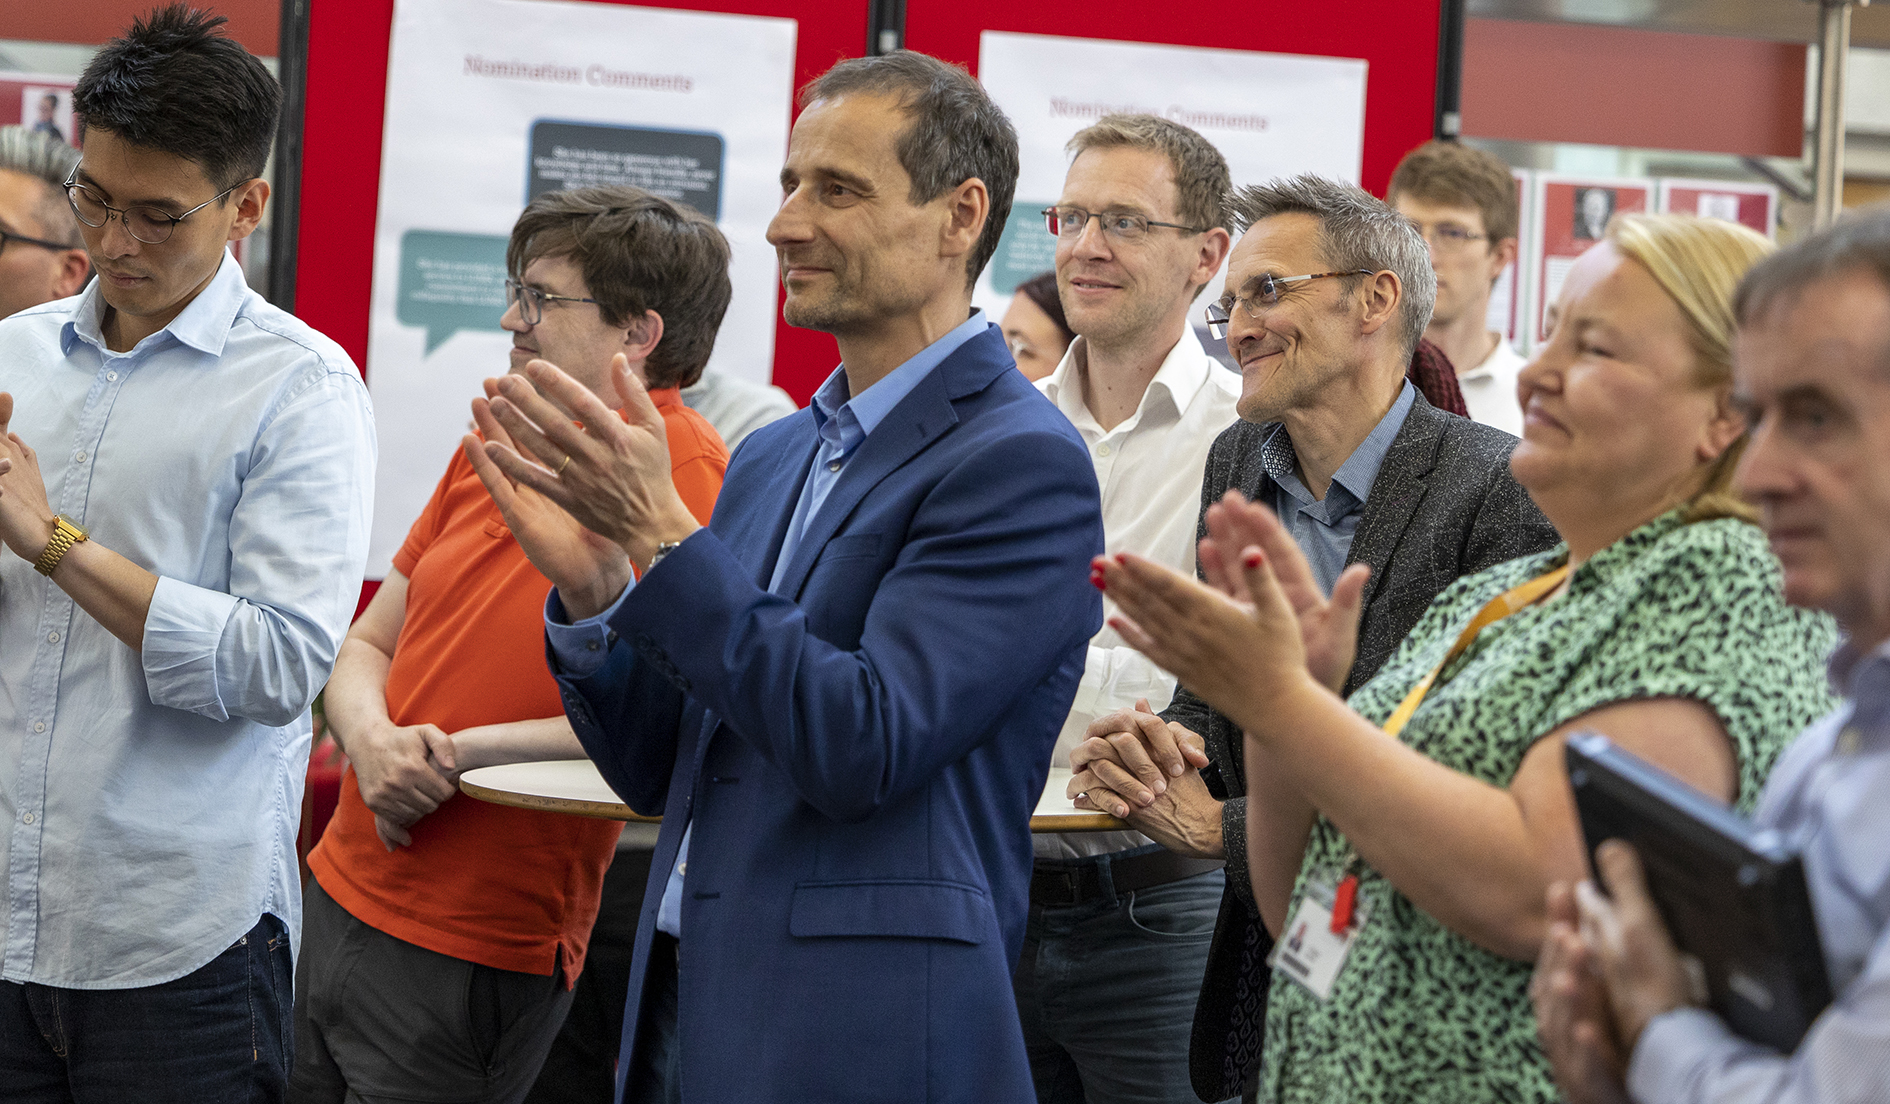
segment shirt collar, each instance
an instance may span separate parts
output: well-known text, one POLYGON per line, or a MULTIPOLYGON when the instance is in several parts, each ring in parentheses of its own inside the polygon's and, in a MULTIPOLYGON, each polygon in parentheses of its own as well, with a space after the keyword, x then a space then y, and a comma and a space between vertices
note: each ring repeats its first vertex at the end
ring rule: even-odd
POLYGON ((975 308, 968 319, 854 397, 842 363, 814 393, 811 405, 820 437, 849 454, 930 372, 966 342, 989 327, 984 311, 975 308))
MULTIPOLYGON (((1157 372, 1146 389, 1134 415, 1116 428, 1139 426, 1144 417, 1160 410, 1170 422, 1178 419, 1202 388, 1208 384, 1211 370, 1215 368, 1191 328, 1184 328, 1183 333, 1165 356, 1157 372)), ((1074 339, 1058 367, 1044 383, 1043 392, 1078 428, 1091 430, 1100 435, 1102 431, 1083 402, 1081 378, 1087 371, 1087 339, 1079 335, 1074 339)))
MULTIPOLYGON (((249 290, 241 269, 226 248, 216 273, 208 284, 163 329, 141 341, 140 345, 167 333, 182 344, 214 356, 221 355, 231 327, 245 300, 249 290)), ((61 333, 62 352, 69 355, 76 340, 82 340, 109 354, 109 349, 101 330, 107 305, 100 292, 101 279, 91 281, 61 333)))
MULTIPOLYGON (((1334 474, 1329 494, 1334 490, 1341 490, 1357 504, 1362 504, 1367 500, 1372 485, 1415 400, 1416 390, 1408 379, 1403 382, 1400 393, 1389 410, 1334 474)), ((1296 451, 1283 425, 1277 425, 1262 446, 1262 463, 1267 473, 1275 482, 1287 487, 1304 487, 1296 472, 1296 451)))

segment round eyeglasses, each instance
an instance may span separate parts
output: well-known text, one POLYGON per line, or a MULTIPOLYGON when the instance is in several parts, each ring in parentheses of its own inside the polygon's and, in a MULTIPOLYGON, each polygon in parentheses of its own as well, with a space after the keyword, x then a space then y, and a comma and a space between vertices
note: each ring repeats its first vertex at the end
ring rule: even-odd
POLYGON ((544 306, 547 301, 597 304, 594 298, 575 297, 548 293, 508 277, 505 281, 506 302, 508 309, 515 306, 519 309, 522 321, 529 326, 535 326, 542 322, 544 306))
POLYGON ((1096 219, 1107 237, 1121 241, 1136 241, 1146 237, 1151 227, 1168 227, 1192 233, 1204 233, 1209 229, 1153 220, 1131 212, 1091 212, 1079 207, 1069 206, 1052 206, 1042 211, 1048 231, 1054 236, 1073 240, 1081 237, 1090 219, 1096 219))
POLYGON ((1283 290, 1290 285, 1327 278, 1372 275, 1374 270, 1360 269, 1283 277, 1264 274, 1247 284, 1255 294, 1239 297, 1227 295, 1205 308, 1205 319, 1211 335, 1217 340, 1226 340, 1233 311, 1239 310, 1250 319, 1258 319, 1263 311, 1278 304, 1283 290))
POLYGON ((93 189, 69 176, 64 185, 69 203, 77 218, 88 227, 101 228, 115 212, 128 233, 137 240, 146 244, 161 244, 168 240, 177 225, 205 207, 222 199, 250 180, 240 181, 182 214, 175 215, 154 206, 138 205, 122 208, 110 205, 93 189))

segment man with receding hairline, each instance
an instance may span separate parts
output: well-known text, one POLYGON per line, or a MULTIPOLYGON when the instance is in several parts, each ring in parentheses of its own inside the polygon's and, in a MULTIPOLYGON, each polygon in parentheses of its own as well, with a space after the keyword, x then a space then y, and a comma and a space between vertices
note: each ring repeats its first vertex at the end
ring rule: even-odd
POLYGON ((1102 548, 1096 481, 1078 434, 1017 372, 998 329, 970 305, 970 289, 1001 235, 1017 171, 1013 127, 964 70, 905 51, 841 63, 807 88, 782 175, 783 201, 767 232, 780 257, 787 322, 834 334, 842 361, 804 410, 755 432, 733 456, 712 523, 703 528, 680 507, 642 389, 621 369, 611 379, 629 422, 602 417, 602 400, 545 364, 502 382, 474 416, 508 433, 520 451, 468 439, 468 453, 531 558, 556 585, 545 609, 549 649, 573 728, 606 779, 634 810, 664 814, 631 976, 620 1070, 623 1101, 1027 1101, 1034 1095, 1009 982, 1023 936, 1030 857, 1029 824, 1101 610, 1087 564, 1102 548), (558 503, 563 517, 522 518, 512 481, 558 503))

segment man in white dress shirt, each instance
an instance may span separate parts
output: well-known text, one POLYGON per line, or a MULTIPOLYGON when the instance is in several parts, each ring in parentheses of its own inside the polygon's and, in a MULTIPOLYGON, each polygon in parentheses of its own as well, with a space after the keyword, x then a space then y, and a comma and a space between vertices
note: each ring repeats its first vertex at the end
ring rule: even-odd
POLYGON ((1387 203, 1414 223, 1427 242, 1437 277, 1436 304, 1424 337, 1443 350, 1458 371, 1458 381, 1472 419, 1520 437, 1523 414, 1517 396, 1517 375, 1526 360, 1486 324, 1490 298, 1498 277, 1517 258, 1519 209, 1516 183, 1508 166, 1491 154, 1453 142, 1431 141, 1407 154, 1395 170, 1387 192, 1387 203))
MULTIPOLYGON (((1230 252, 1224 200, 1230 187, 1226 161, 1205 138, 1185 127, 1150 115, 1111 115, 1075 135, 1067 147, 1074 156, 1061 197, 1046 217, 1057 237, 1056 272, 1060 300, 1076 337, 1055 372, 1037 385, 1069 417, 1090 449, 1101 491, 1107 552, 1131 551, 1193 573, 1198 499, 1209 447, 1235 419, 1240 380, 1207 355, 1188 323, 1191 304, 1230 252)), ((1171 853, 1138 832, 1037 835, 1029 927, 1015 986, 1040 1102, 1194 1102, 1187 1067, 1190 1025, 1223 888, 1222 863, 1171 853)), ((1175 681, 1105 627, 1090 642, 1085 670, 1052 762, 1064 768, 1092 719, 1143 700, 1159 711, 1172 698, 1175 681)))

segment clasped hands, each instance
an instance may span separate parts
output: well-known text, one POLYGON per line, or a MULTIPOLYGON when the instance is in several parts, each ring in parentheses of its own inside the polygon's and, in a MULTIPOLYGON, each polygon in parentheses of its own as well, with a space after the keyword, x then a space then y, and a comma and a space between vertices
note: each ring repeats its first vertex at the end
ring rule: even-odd
POLYGON ((375 832, 389 852, 412 843, 408 829, 456 793, 459 771, 452 737, 433 724, 401 726, 386 722, 341 736, 365 806, 375 815, 375 832))
POLYGON ((624 413, 622 418, 592 391, 549 362, 533 359, 523 373, 484 381, 485 397, 472 401, 474 420, 484 438, 469 434, 461 441, 464 452, 532 563, 557 587, 568 614, 577 621, 606 610, 636 573, 646 569, 659 544, 679 542, 700 527, 673 487, 665 423, 622 353, 612 359, 611 378, 624 413))

